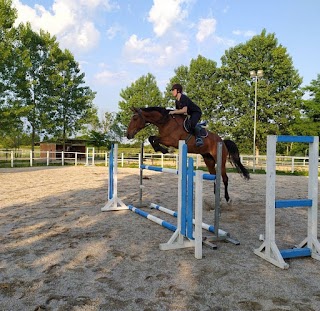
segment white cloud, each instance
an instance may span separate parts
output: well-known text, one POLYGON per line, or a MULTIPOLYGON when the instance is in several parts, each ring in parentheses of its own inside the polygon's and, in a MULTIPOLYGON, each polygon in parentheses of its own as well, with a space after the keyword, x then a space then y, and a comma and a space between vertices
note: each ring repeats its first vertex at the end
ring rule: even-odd
POLYGON ((119 83, 120 80, 122 82, 128 78, 126 71, 114 72, 107 70, 103 70, 95 75, 94 77, 95 81, 99 84, 108 85, 115 85, 119 83))
POLYGON ((84 52, 87 51, 92 50, 98 44, 100 37, 100 33, 95 27, 93 23, 88 21, 89 22, 85 22, 80 26, 82 27, 77 26, 73 28, 73 31, 67 32, 61 36, 61 42, 63 42, 63 45, 69 47, 69 49, 77 48, 84 52))
POLYGON ((36 4, 33 8, 27 5, 22 4, 19 0, 13 0, 13 5, 18 9, 18 14, 17 23, 24 22, 22 23, 30 22, 35 31, 42 29, 49 32, 52 35, 57 36, 62 48, 67 48, 73 51, 87 51, 94 48, 99 43, 100 34, 94 23, 94 13, 101 9, 109 11, 117 7, 108 0, 54 0, 52 7, 48 11, 44 6, 36 4))
POLYGON ((148 21, 153 23, 153 30, 158 37, 163 36, 167 32, 177 23, 182 21, 188 14, 187 10, 182 10, 182 4, 183 4, 189 1, 181 0, 154 0, 152 8, 149 12, 148 21))
POLYGON ((107 38, 111 40, 112 39, 120 32, 122 28, 120 26, 116 25, 115 25, 111 27, 107 30, 106 35, 107 33, 107 38))
POLYGON ((159 42, 155 42, 149 38, 145 39, 139 39, 134 33, 125 44, 124 51, 124 55, 127 60, 132 63, 139 64, 144 64, 153 67, 157 66, 159 67, 174 63, 179 57, 179 56, 187 51, 189 42, 184 37, 176 38, 170 43, 163 44, 163 45, 159 42))
POLYGON ((231 47, 235 45, 237 43, 234 40, 225 38, 222 38, 218 36, 214 36, 213 41, 220 45, 222 45, 227 47, 231 47))
POLYGON ((202 42, 203 41, 216 31, 216 20, 212 18, 208 18, 210 19, 200 19, 198 26, 198 31, 196 35, 196 38, 198 42, 202 42))
POLYGON ((253 31, 249 30, 247 31, 235 30, 232 32, 235 36, 236 35, 247 37, 251 37, 257 34, 253 31))

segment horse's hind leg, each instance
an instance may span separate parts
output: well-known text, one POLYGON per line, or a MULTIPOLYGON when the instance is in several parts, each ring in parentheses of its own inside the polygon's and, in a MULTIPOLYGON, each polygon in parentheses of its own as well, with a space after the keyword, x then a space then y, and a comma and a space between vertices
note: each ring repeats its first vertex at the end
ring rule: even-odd
POLYGON ((230 198, 228 192, 228 177, 226 173, 226 169, 224 168, 222 168, 221 176, 224 184, 225 194, 225 198, 227 202, 228 204, 230 200, 230 198))

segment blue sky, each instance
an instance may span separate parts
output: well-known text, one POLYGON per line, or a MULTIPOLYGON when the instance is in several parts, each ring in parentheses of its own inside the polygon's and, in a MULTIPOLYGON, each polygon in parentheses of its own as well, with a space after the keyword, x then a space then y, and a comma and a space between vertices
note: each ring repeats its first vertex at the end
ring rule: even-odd
POLYGON ((61 48, 67 48, 72 52, 86 75, 86 84, 97 93, 94 103, 99 109, 99 114, 117 111, 120 91, 142 76, 150 73, 155 76, 160 90, 164 91, 169 79, 174 76, 174 69, 181 65, 189 65, 192 58, 196 58, 199 54, 220 64, 220 59, 224 52, 231 47, 249 40, 253 35, 260 34, 264 28, 270 33, 275 33, 278 43, 286 47, 295 67, 303 79, 303 85, 307 85, 320 74, 320 41, 319 37, 320 21, 319 17, 320 7, 319 0, 204 0, 51 0, 13 0, 13 4, 18 10, 18 22, 30 22, 34 30, 44 29, 57 37, 61 48))

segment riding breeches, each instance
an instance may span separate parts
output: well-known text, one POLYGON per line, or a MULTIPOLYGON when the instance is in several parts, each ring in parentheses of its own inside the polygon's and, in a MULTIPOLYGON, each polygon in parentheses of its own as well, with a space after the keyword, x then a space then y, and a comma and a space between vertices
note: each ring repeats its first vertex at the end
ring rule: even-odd
POLYGON ((200 112, 196 112, 192 113, 192 114, 189 119, 190 125, 190 130, 194 135, 195 133, 195 128, 200 119, 202 115, 202 113, 200 112))

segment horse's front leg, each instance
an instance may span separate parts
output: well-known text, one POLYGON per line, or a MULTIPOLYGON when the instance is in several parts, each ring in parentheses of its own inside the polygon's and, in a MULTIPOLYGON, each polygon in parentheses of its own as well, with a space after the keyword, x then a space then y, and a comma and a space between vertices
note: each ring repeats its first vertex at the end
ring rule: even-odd
POLYGON ((155 152, 158 152, 159 151, 163 153, 164 154, 168 153, 168 149, 160 145, 160 142, 161 138, 156 136, 150 136, 148 139, 155 152))

